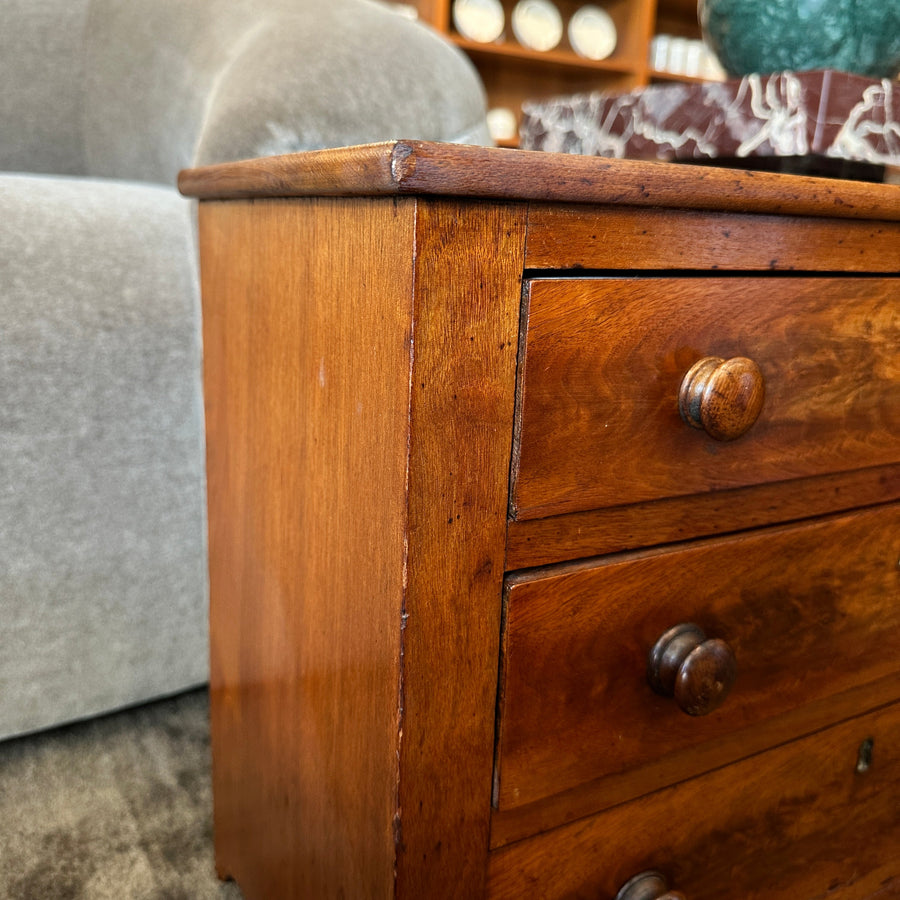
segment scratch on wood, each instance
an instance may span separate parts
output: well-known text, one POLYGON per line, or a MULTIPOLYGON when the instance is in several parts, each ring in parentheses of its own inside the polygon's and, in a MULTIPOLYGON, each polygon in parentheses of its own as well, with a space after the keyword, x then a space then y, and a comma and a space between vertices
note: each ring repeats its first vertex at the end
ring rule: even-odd
POLYGON ((392 151, 391 158, 391 174, 394 181, 398 185, 402 184, 414 174, 416 166, 415 150, 411 145, 402 142, 398 142, 392 151))

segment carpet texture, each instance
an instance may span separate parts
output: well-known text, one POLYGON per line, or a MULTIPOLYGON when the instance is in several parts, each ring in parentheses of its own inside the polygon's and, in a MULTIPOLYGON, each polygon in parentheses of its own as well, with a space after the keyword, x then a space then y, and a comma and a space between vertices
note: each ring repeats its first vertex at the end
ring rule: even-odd
POLYGON ((205 689, 52 731, 0 743, 0 897, 18 900, 240 900, 242 894, 234 884, 218 882, 213 869, 209 736, 207 694, 205 689))

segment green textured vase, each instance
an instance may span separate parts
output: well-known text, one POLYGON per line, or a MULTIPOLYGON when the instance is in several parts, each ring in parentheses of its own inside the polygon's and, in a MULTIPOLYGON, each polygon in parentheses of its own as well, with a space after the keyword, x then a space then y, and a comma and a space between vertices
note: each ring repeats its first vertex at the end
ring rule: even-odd
POLYGON ((900 0, 699 0, 698 12, 704 36, 729 75, 738 76, 753 73, 769 73, 787 70, 800 71, 828 68, 875 77, 893 78, 900 70, 900 0))

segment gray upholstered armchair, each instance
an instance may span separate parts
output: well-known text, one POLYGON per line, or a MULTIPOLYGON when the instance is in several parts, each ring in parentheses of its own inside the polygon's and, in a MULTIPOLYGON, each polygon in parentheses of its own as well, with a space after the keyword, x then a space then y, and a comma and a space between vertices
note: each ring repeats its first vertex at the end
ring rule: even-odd
POLYGON ((486 143, 483 91, 470 65, 437 35, 367 0, 0 0, 0 417, 0 737, 31 731, 202 684, 207 674, 205 515, 198 293, 191 206, 173 190, 178 169, 195 164, 398 137, 486 143))

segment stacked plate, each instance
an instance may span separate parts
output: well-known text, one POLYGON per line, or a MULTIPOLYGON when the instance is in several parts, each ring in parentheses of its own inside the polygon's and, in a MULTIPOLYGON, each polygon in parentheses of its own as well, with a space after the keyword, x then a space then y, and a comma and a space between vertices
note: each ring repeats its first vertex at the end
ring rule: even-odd
POLYGON ((512 29, 517 41, 523 46, 533 50, 544 52, 554 49, 559 43, 563 34, 563 25, 562 18, 557 8, 548 0, 520 0, 514 8, 512 14, 512 29))
MULTIPOLYGON (((524 47, 541 52, 552 50, 560 44, 565 30, 562 16, 551 0, 519 0, 511 15, 512 31, 517 41, 524 47)), ((598 6, 587 5, 580 8, 571 18, 568 24, 568 38, 573 51, 586 59, 601 60, 610 56, 616 48, 617 31, 611 16, 598 6)), ((453 7, 454 24, 459 33, 470 40, 482 43, 496 42, 503 34, 505 26, 505 12, 500 0, 455 0, 453 7)))
POLYGON ((500 38, 503 33, 505 22, 505 13, 499 0, 455 0, 453 7, 453 22, 458 32, 464 37, 470 40, 481 43, 491 43, 500 38))
POLYGON ((614 22, 606 11, 597 6, 587 5, 579 9, 569 22, 568 33, 570 45, 577 54, 591 60, 600 60, 608 58, 614 52, 617 42, 617 31, 614 22))

